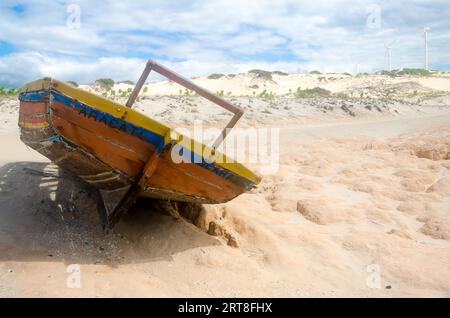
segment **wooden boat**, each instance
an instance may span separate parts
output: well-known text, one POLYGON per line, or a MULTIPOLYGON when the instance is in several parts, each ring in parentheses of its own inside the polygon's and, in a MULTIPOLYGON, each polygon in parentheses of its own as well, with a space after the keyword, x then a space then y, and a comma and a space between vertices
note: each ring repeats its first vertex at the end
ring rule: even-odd
POLYGON ((221 203, 232 199, 255 186, 260 181, 259 177, 243 165, 232 160, 215 150, 243 114, 242 110, 155 62, 149 60, 126 105, 122 105, 113 101, 77 88, 69 84, 50 78, 45 78, 25 85, 19 97, 20 102, 19 123, 21 130, 21 140, 27 145, 44 155, 57 165, 70 171, 92 186, 99 193, 103 203, 100 207, 103 211, 105 225, 110 229, 140 196, 187 202, 208 203, 221 203), (131 108, 151 70, 155 71, 225 108, 233 112, 234 116, 212 147, 206 146, 177 133, 171 128, 136 111, 131 108), (174 160, 174 153, 191 160, 174 160))

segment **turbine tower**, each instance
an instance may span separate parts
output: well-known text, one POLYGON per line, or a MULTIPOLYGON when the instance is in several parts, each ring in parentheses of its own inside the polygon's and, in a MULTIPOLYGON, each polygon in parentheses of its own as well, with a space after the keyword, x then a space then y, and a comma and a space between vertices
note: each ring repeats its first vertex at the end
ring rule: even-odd
POLYGON ((423 26, 424 42, 424 69, 427 70, 428 70, 428 50, 427 35, 427 31, 431 28, 423 26))
POLYGON ((358 75, 359 71, 359 67, 360 63, 359 62, 354 65, 354 71, 353 69, 354 76, 358 75))
POLYGON ((391 56, 391 51, 393 42, 389 43, 391 44, 385 44, 386 51, 385 52, 385 69, 386 67, 388 71, 392 71, 391 56))

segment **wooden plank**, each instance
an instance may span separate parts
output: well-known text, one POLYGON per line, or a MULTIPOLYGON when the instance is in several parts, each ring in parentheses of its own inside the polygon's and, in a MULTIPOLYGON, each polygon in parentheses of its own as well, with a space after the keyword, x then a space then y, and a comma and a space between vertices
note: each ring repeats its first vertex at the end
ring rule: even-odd
POLYGON ((198 165, 191 163, 174 163, 170 158, 170 151, 161 158, 157 169, 147 183, 149 187, 165 189, 174 192, 179 192, 186 195, 211 198, 216 201, 224 202, 242 193, 244 189, 239 187, 233 183, 218 176, 212 172, 198 165))
POLYGON ((20 104, 19 114, 28 114, 28 115, 36 113, 46 113, 47 111, 47 103, 45 102, 33 102, 21 101, 20 104))
POLYGON ((48 125, 47 110, 47 102, 32 102, 20 101, 19 118, 19 126, 27 128, 40 128, 44 127, 48 125))
POLYGON ((127 212, 142 191, 144 186, 152 176, 157 169, 159 161, 160 154, 155 151, 139 174, 135 181, 128 190, 119 202, 111 214, 106 215, 107 227, 111 229, 127 212))
POLYGON ((63 118, 62 118, 53 113, 52 119, 52 123, 55 128, 62 136, 93 155, 103 162, 114 168, 119 170, 129 176, 134 177, 138 174, 144 165, 143 160, 136 160, 135 154, 129 150, 121 148, 101 138, 94 133, 78 126, 74 125, 63 118))
POLYGON ((63 118, 74 125, 82 128, 92 133, 108 142, 113 144, 122 149, 127 149, 134 153, 130 157, 132 160, 141 161, 145 163, 156 148, 156 146, 144 140, 126 133, 120 130, 109 127, 103 123, 97 121, 92 118, 88 118, 78 113, 74 110, 54 101, 51 107, 54 114, 61 118, 63 118))
POLYGON ((147 184, 157 168, 159 163, 159 158, 160 154, 159 153, 155 151, 146 164, 143 169, 143 172, 141 177, 139 181, 139 187, 144 188, 146 184, 147 184))

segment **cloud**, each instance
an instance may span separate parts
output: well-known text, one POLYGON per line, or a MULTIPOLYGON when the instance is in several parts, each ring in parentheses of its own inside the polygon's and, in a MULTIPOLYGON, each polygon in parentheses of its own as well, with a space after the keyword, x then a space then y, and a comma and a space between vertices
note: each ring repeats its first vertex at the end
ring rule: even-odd
MULTIPOLYGON (((3 86, 10 87, 15 87, 20 86, 29 81, 47 76, 57 78, 63 80, 74 80, 80 83, 92 83, 95 79, 103 77, 112 78, 117 81, 126 79, 137 80, 145 66, 146 60, 137 58, 111 57, 101 57, 97 59, 80 60, 78 59, 69 59, 66 57, 50 57, 37 53, 19 53, 0 58, 0 82, 3 86)), ((189 74, 189 76, 193 76, 201 74, 209 74, 213 71, 221 73, 238 73, 247 71, 254 68, 269 69, 287 69, 293 72, 297 70, 299 65, 295 63, 283 62, 270 63, 262 62, 251 62, 241 63, 234 61, 213 62, 209 61, 186 60, 179 62, 165 61, 163 64, 181 74, 189 74)), ((161 77, 155 73, 151 73, 148 81, 161 80, 161 77)))
POLYGON ((188 76, 204 75, 215 72, 229 73, 243 71, 254 67, 293 72, 317 69, 324 72, 352 72, 354 64, 358 63, 360 71, 374 71, 384 68, 384 45, 395 40, 392 51, 393 67, 422 67, 423 40, 420 28, 424 25, 432 27, 429 33, 430 63, 432 68, 448 67, 450 55, 450 19, 450 6, 443 0, 419 1, 362 1, 340 0, 332 1, 318 0, 311 2, 292 0, 247 0, 185 1, 165 0, 121 2, 110 0, 95 3, 87 0, 50 2, 44 1, 20 1, 20 10, 16 10, 18 1, 6 0, 0 4, 0 42, 8 43, 8 55, 0 55, 0 85, 21 85, 25 82, 46 75, 85 82, 90 82, 101 76, 117 79, 135 79, 148 58, 154 58, 188 76), (67 24, 70 13, 66 10, 71 3, 79 4, 81 28, 70 28, 67 24), (380 28, 369 28, 366 22, 374 3, 380 8, 380 28))
POLYGON ((64 80, 75 80, 81 83, 92 83, 96 78, 105 77, 110 77, 118 80, 121 79, 138 78, 145 65, 145 60, 131 58, 117 57, 103 57, 93 60, 90 59, 85 61, 79 60, 72 60, 62 57, 50 57, 37 53, 19 53, 0 58, 0 82, 7 84, 4 86, 20 86, 20 84, 30 80, 48 76, 64 80))

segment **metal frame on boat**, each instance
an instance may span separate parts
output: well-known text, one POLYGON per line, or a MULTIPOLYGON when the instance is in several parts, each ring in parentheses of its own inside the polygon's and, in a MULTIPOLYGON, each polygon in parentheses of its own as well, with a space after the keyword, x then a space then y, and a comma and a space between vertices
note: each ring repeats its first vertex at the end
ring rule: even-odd
POLYGON ((221 107, 233 113, 234 115, 213 144, 213 148, 218 148, 227 135, 240 119, 244 113, 242 109, 229 103, 225 100, 217 96, 205 89, 197 85, 193 82, 189 80, 152 60, 149 60, 133 91, 132 92, 126 104, 127 107, 131 108, 139 94, 149 75, 152 70, 160 74, 184 87, 197 93, 201 96, 207 99, 221 107))

